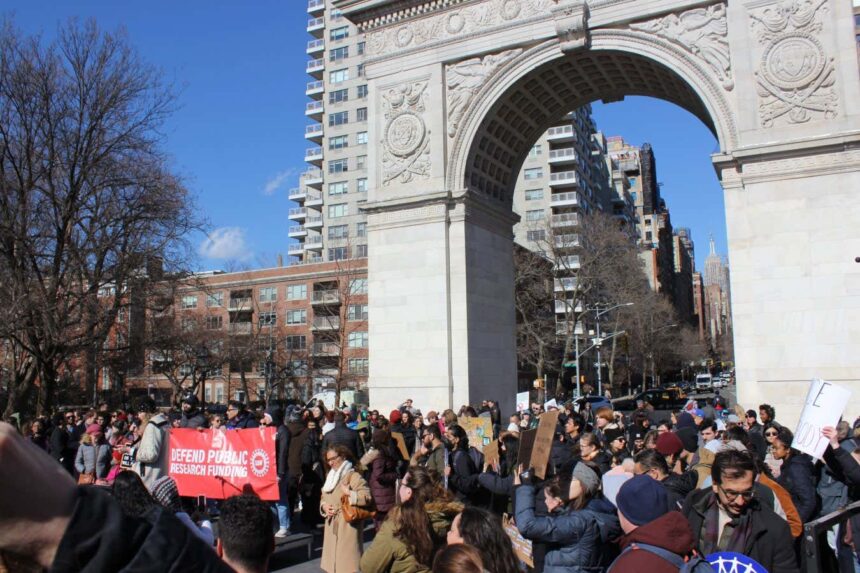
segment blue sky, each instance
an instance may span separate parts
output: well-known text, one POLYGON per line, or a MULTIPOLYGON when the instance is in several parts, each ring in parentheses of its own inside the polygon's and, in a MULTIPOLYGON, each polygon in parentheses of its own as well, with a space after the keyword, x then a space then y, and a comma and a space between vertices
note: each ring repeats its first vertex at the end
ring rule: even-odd
MULTIPOLYGON (((143 58, 162 69, 179 89, 178 108, 166 128, 167 144, 178 171, 185 176, 211 226, 210 237, 191 237, 201 251, 200 268, 223 268, 232 260, 251 267, 273 266, 278 253, 286 254, 289 203, 286 191, 295 185, 304 166, 304 87, 308 79, 305 73, 306 16, 304 0, 203 1, 199 0, 130 2, 111 0, 3 0, 0 10, 27 33, 42 33, 49 38, 68 17, 94 18, 102 28, 113 30, 122 25, 143 58)), ((691 227, 696 245, 697 266, 702 269, 709 233, 714 235, 719 253, 726 253, 723 196, 709 157, 716 149, 716 140, 696 118, 674 105, 646 98, 630 98, 623 103, 593 105, 598 127, 608 135, 621 135, 634 144, 650 142, 656 152, 658 177, 675 226, 691 227)))

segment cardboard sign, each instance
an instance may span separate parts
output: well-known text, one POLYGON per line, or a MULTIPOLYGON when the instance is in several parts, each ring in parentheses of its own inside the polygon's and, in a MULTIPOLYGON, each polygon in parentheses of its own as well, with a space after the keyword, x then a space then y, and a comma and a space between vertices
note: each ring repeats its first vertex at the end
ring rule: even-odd
POLYGON ((795 432, 792 447, 817 459, 822 459, 828 445, 828 439, 821 435, 822 428, 826 426, 836 426, 852 393, 848 389, 820 379, 814 379, 811 383, 797 428, 795 432))
POLYGON ((503 525, 505 532, 510 537, 517 559, 530 568, 534 568, 533 551, 533 546, 531 541, 524 538, 517 529, 513 519, 506 514, 503 518, 503 525))
POLYGON ((263 500, 274 501, 279 499, 275 450, 276 428, 256 428, 252 429, 221 431, 213 429, 200 431, 192 429, 172 429, 169 434, 169 454, 168 473, 175 480, 180 495, 189 497, 204 496, 215 499, 221 499, 240 494, 248 487, 263 500))
POLYGON ((529 409, 529 392, 525 391, 516 394, 516 411, 521 412, 529 409))
POLYGON ((538 426, 530 460, 530 465, 534 470, 536 476, 541 479, 545 478, 547 466, 549 461, 553 440, 558 420, 559 412, 556 410, 541 415, 538 426))
POLYGON ((409 460, 410 458, 403 435, 398 432, 392 432, 391 435, 397 444, 398 449, 405 460, 409 460))
POLYGON ((489 444, 483 447, 483 451, 485 463, 485 467, 493 467, 500 462, 499 441, 493 441, 489 444))
POLYGON ((520 433, 520 443, 517 462, 518 466, 521 465, 526 469, 530 468, 531 457, 537 431, 537 429, 530 430, 527 430, 520 433))
POLYGON ((468 438, 469 446, 474 447, 480 451, 487 445, 493 441, 493 433, 492 422, 490 418, 482 417, 472 417, 468 418, 459 418, 458 423, 465 431, 468 438))

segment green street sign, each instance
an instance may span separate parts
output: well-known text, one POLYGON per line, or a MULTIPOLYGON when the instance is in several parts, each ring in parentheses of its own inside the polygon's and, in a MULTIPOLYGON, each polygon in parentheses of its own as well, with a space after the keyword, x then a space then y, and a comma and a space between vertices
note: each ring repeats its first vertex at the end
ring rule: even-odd
POLYGON ((575 368, 576 366, 576 362, 566 362, 562 364, 564 365, 563 366, 567 368, 575 368))

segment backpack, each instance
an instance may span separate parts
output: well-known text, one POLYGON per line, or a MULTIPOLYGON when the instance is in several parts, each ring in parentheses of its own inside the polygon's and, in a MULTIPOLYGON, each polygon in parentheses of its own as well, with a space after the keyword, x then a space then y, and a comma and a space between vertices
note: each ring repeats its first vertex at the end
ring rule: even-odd
MULTIPOLYGON (((483 472, 484 462, 484 456, 479 450, 474 447, 470 446, 466 453, 474 465, 477 474, 483 472)), ((458 450, 454 457, 457 458, 464 453, 462 450, 458 450)))
MULTIPOLYGON (((642 549, 654 554, 678 568, 679 573, 714 573, 715 570, 710 563, 695 552, 689 557, 682 557, 670 551, 660 547, 643 543, 630 543, 621 553, 619 557, 635 549, 642 549)), ((611 573, 612 568, 608 571, 611 573)))

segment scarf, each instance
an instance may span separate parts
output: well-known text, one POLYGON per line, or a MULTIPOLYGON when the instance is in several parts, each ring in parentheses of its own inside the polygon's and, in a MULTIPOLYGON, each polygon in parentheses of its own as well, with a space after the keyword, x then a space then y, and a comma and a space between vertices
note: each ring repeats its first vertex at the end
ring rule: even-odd
POLYGON ((720 551, 726 551, 746 554, 746 547, 750 538, 752 529, 752 507, 748 507, 742 515, 733 518, 724 526, 725 531, 722 541, 719 529, 719 508, 716 494, 712 494, 704 515, 704 521, 700 536, 700 546, 703 556, 720 551))
POLYGON ((330 470, 327 476, 324 484, 322 490, 325 493, 331 493, 336 488, 343 476, 351 472, 353 468, 352 462, 344 461, 337 470, 330 470))

